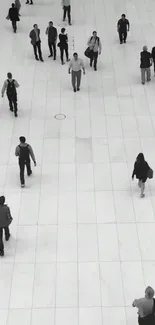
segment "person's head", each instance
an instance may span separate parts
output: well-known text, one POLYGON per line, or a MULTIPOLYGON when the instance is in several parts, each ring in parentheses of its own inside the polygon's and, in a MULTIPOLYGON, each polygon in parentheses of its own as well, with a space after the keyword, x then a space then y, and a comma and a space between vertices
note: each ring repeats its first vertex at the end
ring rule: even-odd
POLYGON ((23 136, 21 136, 19 137, 20 143, 25 143, 26 142, 26 138, 23 136))
POLYGON ((149 299, 152 299, 154 297, 154 293, 155 293, 153 288, 149 286, 145 289, 145 297, 149 299))
POLYGON ((38 25, 36 24, 33 25, 33 26, 36 31, 38 29, 38 25))
POLYGON ((93 37, 97 37, 97 32, 95 31, 93 31, 93 37))
POLYGON ((65 28, 62 28, 61 31, 62 34, 66 33, 65 32, 65 28))
POLYGON ((49 23, 49 27, 53 27, 53 22, 51 20, 49 23))
POLYGON ((5 197, 4 196, 0 196, 0 205, 4 205, 5 201, 5 197))
POLYGON ((139 163, 143 163, 145 161, 143 153, 139 153, 136 159, 137 162, 139 163))
POLYGON ((15 6, 14 2, 13 4, 12 2, 12 8, 16 7, 15 6))
POLYGON ((124 21, 126 17, 126 15, 125 14, 121 14, 123 15, 121 16, 124 21))
POLYGON ((73 55, 74 59, 77 60, 78 58, 78 54, 75 52, 73 55))
POLYGON ((10 79, 12 79, 12 73, 8 72, 7 74, 7 78, 10 79))
POLYGON ((143 47, 143 51, 147 51, 147 49, 148 49, 146 45, 144 46, 143 47))

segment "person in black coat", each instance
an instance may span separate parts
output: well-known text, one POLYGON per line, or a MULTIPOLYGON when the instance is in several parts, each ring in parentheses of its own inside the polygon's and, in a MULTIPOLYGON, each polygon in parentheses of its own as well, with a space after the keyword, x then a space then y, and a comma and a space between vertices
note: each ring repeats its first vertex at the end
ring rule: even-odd
POLYGON ((59 34, 59 39, 60 43, 59 41, 58 45, 60 48, 60 55, 62 66, 64 63, 63 57, 64 53, 65 50, 65 52, 67 61, 69 61, 68 48, 68 37, 66 33, 65 35, 65 28, 62 28, 61 30, 61 34, 59 34))
POLYGON ((138 186, 140 187, 141 191, 141 195, 142 199, 145 195, 144 196, 145 183, 148 177, 148 172, 150 168, 147 162, 145 161, 143 153, 139 153, 136 159, 136 161, 134 165, 133 173, 132 174, 132 179, 134 179, 135 174, 138 181, 138 186))
POLYGON ((16 8, 14 3, 12 3, 12 6, 9 10, 8 16, 12 23, 12 26, 13 28, 15 34, 17 30, 17 21, 21 20, 19 18, 19 14, 17 8, 16 8))
POLYGON ((8 241, 10 237, 9 225, 11 224, 12 220, 12 218, 11 213, 9 208, 5 203, 5 198, 6 197, 2 196, 0 198, 0 256, 4 256, 4 252, 3 235, 3 230, 4 228, 5 236, 6 241, 8 241))
POLYGON ((130 25, 128 19, 126 19, 126 15, 124 14, 122 14, 121 19, 118 20, 117 26, 117 30, 119 34, 120 44, 124 43, 122 42, 126 43, 127 35, 128 30, 129 32, 130 25))

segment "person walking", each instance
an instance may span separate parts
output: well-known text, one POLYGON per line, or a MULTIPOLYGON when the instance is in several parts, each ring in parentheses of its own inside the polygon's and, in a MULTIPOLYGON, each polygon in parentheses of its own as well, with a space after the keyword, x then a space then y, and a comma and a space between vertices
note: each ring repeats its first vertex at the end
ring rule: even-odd
POLYGON ((27 0, 26 3, 27 4, 33 5, 31 4, 33 4, 33 0, 27 0))
POLYGON ((30 158, 30 156, 34 163, 34 166, 36 166, 36 161, 34 153, 32 147, 28 144, 26 143, 26 139, 24 136, 20 136, 19 141, 20 139, 20 144, 16 147, 15 152, 15 156, 19 157, 19 161, 20 175, 21 187, 25 187, 25 180, 24 175, 25 165, 27 169, 27 175, 29 176, 32 174, 30 158))
POLYGON ((57 29, 53 26, 53 22, 51 21, 50 20, 49 25, 46 29, 46 34, 48 37, 48 44, 50 52, 50 53, 49 57, 53 57, 54 60, 56 60, 56 50, 57 34, 57 29), (53 55, 54 53, 54 57, 53 55))
POLYGON ((101 48, 102 50, 100 39, 97 35, 97 32, 95 31, 93 31, 93 35, 88 41, 88 46, 92 52, 92 54, 90 60, 90 64, 91 68, 94 61, 94 69, 96 72, 97 68, 97 63, 98 55, 102 54, 101 53, 101 48))
POLYGON ((0 256, 4 256, 4 252, 3 235, 3 229, 5 233, 5 240, 8 241, 10 237, 9 225, 10 225, 13 219, 11 215, 10 209, 5 203, 5 198, 4 196, 0 196, 0 256))
POLYGON ((118 20, 117 26, 117 30, 119 34, 120 44, 124 43, 122 42, 126 43, 127 36, 127 32, 128 32, 130 28, 130 24, 128 19, 126 19, 126 15, 124 14, 122 14, 121 19, 118 20))
POLYGON ((68 17, 68 24, 71 25, 71 7, 70 0, 62 0, 63 14, 63 21, 65 21, 66 17, 66 13, 68 17))
POLYGON ((64 57, 64 52, 65 50, 66 58, 67 62, 71 60, 69 60, 68 47, 68 37, 66 33, 65 35, 65 28, 63 28, 62 27, 61 32, 59 35, 59 39, 60 43, 59 41, 58 45, 60 49, 60 56, 62 65, 65 64, 64 62, 63 55, 64 57))
POLYGON ((5 90, 8 98, 10 110, 12 113, 13 111, 16 118, 17 116, 17 109, 18 111, 17 104, 17 93, 16 88, 20 87, 19 86, 18 82, 14 79, 13 80, 12 75, 9 71, 7 74, 7 81, 6 79, 3 85, 1 93, 3 98, 4 97, 5 90))
POLYGON ((150 52, 148 52, 147 46, 143 46, 143 50, 140 54, 140 60, 141 76, 141 81, 144 86, 145 82, 145 74, 148 82, 151 80, 151 71, 150 67, 152 66, 152 56, 150 52))
POLYGON ((154 66, 154 77, 155 75, 155 47, 152 48, 151 56, 152 54, 152 59, 154 66))
POLYGON ((29 36, 31 40, 31 43, 33 46, 35 58, 36 60, 40 60, 42 62, 44 61, 42 57, 41 44, 40 33, 40 29, 39 29, 37 24, 35 24, 34 23, 33 28, 30 33, 29 36), (39 54, 39 59, 38 57, 39 54))
POLYGON ((78 54, 76 52, 73 54, 73 58, 70 62, 68 71, 69 75, 71 72, 72 76, 72 81, 73 91, 75 92, 80 90, 81 76, 81 67, 83 71, 84 76, 85 74, 85 70, 83 62, 79 57, 78 59, 78 54))
POLYGON ((19 19, 19 15, 18 12, 17 8, 16 8, 14 3, 12 3, 12 5, 10 9, 9 8, 8 18, 11 20, 14 33, 16 33, 17 29, 17 21, 21 20, 19 19))
POLYGON ((134 163, 134 167, 132 175, 132 179, 134 179, 135 174, 138 181, 138 186, 140 187, 141 191, 141 197, 142 199, 145 195, 144 193, 145 187, 145 183, 148 177, 148 173, 150 169, 149 165, 148 164, 145 160, 143 153, 139 153, 136 159, 136 162, 134 163))
POLYGON ((145 289, 145 297, 133 300, 132 306, 138 308, 138 324, 141 325, 151 325, 155 324, 155 299, 153 298, 155 293, 153 288, 149 286, 145 289))
POLYGON ((15 7, 16 7, 18 12, 18 16, 20 16, 20 12, 19 14, 21 6, 20 0, 15 0, 15 7))

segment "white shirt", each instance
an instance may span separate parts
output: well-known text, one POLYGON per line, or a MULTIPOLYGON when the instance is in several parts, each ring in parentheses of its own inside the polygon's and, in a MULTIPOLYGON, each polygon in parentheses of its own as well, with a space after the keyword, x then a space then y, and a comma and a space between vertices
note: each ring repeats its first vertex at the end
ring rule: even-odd
POLYGON ((70 69, 72 69, 72 71, 79 71, 82 69, 80 68, 84 68, 84 65, 82 59, 78 58, 76 61, 74 58, 70 61, 69 68, 70 69))

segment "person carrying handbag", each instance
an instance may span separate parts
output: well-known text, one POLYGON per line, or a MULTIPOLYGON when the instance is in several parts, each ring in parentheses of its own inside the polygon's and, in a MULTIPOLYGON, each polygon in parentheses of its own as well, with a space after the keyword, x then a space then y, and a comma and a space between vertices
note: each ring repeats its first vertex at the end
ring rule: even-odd
POLYGON ((97 36, 97 32, 95 31, 93 31, 93 35, 88 41, 88 46, 91 52, 90 63, 91 68, 94 61, 94 70, 97 71, 97 63, 98 55, 102 54, 101 53, 101 49, 102 49, 100 38, 97 36))
POLYGON ((8 241, 10 237, 9 225, 10 225, 13 219, 11 215, 10 209, 9 208, 5 203, 5 198, 4 196, 0 196, 0 256, 4 256, 4 252, 3 235, 3 230, 4 228, 5 236, 5 240, 8 241))

